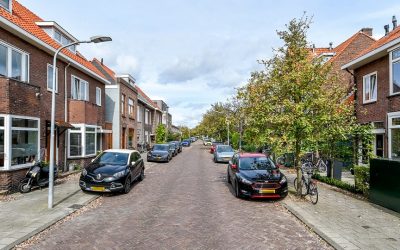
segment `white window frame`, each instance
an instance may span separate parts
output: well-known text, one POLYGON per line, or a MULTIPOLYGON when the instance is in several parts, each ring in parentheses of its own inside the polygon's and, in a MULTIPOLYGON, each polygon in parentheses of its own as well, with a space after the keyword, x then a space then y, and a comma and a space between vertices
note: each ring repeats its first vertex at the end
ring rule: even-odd
POLYGON ((149 119, 150 111, 148 109, 145 109, 145 118, 144 123, 147 125, 151 123, 149 123, 149 119))
POLYGON ((376 70, 375 72, 373 72, 363 76, 363 92, 362 90, 363 98, 363 104, 365 104, 374 102, 378 101, 377 100, 378 91, 377 93, 378 85, 378 75, 376 70), (376 98, 372 99, 373 94, 371 90, 371 76, 373 76, 374 74, 376 79, 375 88, 375 97, 376 98), (369 79, 369 86, 370 94, 370 98, 368 101, 365 97, 366 83, 366 79, 369 79))
POLYGON ((128 116, 132 118, 134 118, 134 100, 130 98, 128 98, 128 116))
POLYGON ((10 0, 9 1, 8 6, 9 4, 8 8, 4 7, 5 6, 0 5, 0 7, 5 9, 10 12, 12 12, 12 2, 14 1, 10 0))
POLYGON ((6 77, 7 77, 16 81, 20 81, 29 83, 29 68, 30 54, 8 43, 1 40, 0 39, 0 44, 6 47, 7 48, 6 73, 6 77), (11 77, 12 75, 12 51, 16 51, 22 55, 21 64, 21 80, 18 80, 11 77))
POLYGON ((101 101, 102 103, 102 98, 101 94, 102 94, 101 88, 97 87, 96 88, 96 105, 98 106, 102 106, 101 101))
MULTIPOLYGON (((49 72, 49 70, 50 66, 53 73, 53 65, 51 64, 47 64, 47 89, 48 91, 52 91, 51 87, 50 89, 49 86, 49 80, 52 79, 53 76, 48 74, 49 72)), ((56 67, 56 79, 55 88, 55 92, 58 93, 58 67, 56 67)))
POLYGON ((398 92, 393 92, 393 64, 396 63, 400 63, 400 57, 396 59, 393 60, 393 52, 398 51, 400 50, 400 48, 396 48, 391 51, 390 50, 389 57, 389 77, 390 91, 390 95, 395 95, 400 93, 400 91, 398 92))
POLYGON ((388 158, 392 158, 392 141, 391 137, 392 133, 392 129, 400 129, 400 125, 392 125, 392 120, 395 118, 400 118, 400 112, 392 112, 387 114, 388 120, 388 154, 388 158))
POLYGON ((89 82, 84 80, 80 78, 75 76, 76 75, 72 75, 71 78, 71 99, 76 100, 90 101, 89 100, 89 82), (75 84, 75 79, 79 80, 79 89, 77 92, 77 98, 73 98, 73 92, 74 88, 76 91, 75 87, 73 87, 75 84), (83 84, 85 87, 85 95, 83 98, 81 95, 81 90, 83 84))
POLYGON ((4 166, 0 168, 0 170, 15 170, 20 169, 27 168, 33 165, 32 163, 21 164, 17 165, 11 166, 12 148, 12 131, 35 131, 38 133, 37 152, 37 156, 40 156, 40 126, 41 128, 40 118, 34 117, 1 114, 0 117, 4 118, 4 132, 4 166), (37 128, 12 128, 12 119, 14 118, 37 120, 38 124, 37 128))
POLYGON ((141 112, 139 111, 141 111, 141 107, 139 106, 137 106, 137 122, 142 122, 141 116, 141 112))
POLYGON ((75 128, 79 128, 79 130, 74 130, 68 129, 68 158, 70 159, 85 158, 89 158, 95 156, 96 156, 96 152, 98 151, 97 146, 97 133, 101 133, 101 127, 95 126, 97 125, 79 124, 72 124, 75 128), (70 134, 73 133, 80 133, 81 135, 81 146, 82 150, 81 151, 81 155, 73 156, 70 155, 70 151, 71 147, 70 142, 70 134), (92 128, 96 129, 87 133, 94 133, 95 135, 95 143, 94 141, 95 147, 95 153, 93 154, 86 154, 86 128, 92 128))

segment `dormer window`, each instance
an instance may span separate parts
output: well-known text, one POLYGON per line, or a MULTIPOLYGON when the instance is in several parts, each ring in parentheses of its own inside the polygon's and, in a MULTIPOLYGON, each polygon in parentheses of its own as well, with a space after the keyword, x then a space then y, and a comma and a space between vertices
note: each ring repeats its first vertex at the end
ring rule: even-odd
MULTIPOLYGON (((52 38, 61 45, 66 45, 77 41, 79 41, 59 25, 55 22, 51 21, 45 21, 43 22, 36 22, 36 24, 40 27, 52 38)), ((67 48, 71 51, 71 52, 76 53, 76 46, 74 45, 67 48)))
POLYGON ((0 0, 0 7, 4 8, 9 11, 11 12, 12 0, 0 0))

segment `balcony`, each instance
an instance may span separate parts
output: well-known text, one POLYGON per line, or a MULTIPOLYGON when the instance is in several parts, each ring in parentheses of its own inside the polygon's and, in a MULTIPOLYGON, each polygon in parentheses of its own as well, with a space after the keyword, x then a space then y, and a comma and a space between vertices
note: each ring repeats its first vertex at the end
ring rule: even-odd
POLYGON ((70 99, 68 102, 68 111, 69 123, 81 123, 95 125, 102 125, 104 122, 104 116, 103 107, 97 105, 86 101, 80 100, 76 100, 70 99))
POLYGON ((26 116, 39 117, 40 115, 40 87, 36 86, 26 83, 4 77, 0 77, 0 113, 5 114, 9 114, 26 116))

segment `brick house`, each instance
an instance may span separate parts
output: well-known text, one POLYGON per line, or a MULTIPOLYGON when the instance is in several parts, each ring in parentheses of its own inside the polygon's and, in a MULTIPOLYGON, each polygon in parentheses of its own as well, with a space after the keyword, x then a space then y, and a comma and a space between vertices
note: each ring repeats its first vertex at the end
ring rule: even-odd
POLYGON ((55 160, 60 170, 67 170, 70 163, 77 163, 82 165, 95 156, 97 151, 102 149, 106 143, 104 135, 104 116, 105 84, 109 84, 108 80, 88 61, 78 52, 76 46, 65 49, 59 56, 57 62, 57 83, 52 83, 52 60, 55 52, 60 46, 78 40, 55 22, 46 22, 15 0, 0 1, 0 190, 10 190, 16 186, 34 160, 40 159, 49 160, 51 101, 51 91, 55 86, 56 94, 56 113, 55 160))
POLYGON ((354 34, 336 47, 333 47, 331 42, 329 47, 319 48, 311 48, 314 57, 322 57, 324 62, 328 62, 332 64, 332 71, 338 75, 340 83, 346 88, 348 93, 352 93, 354 86, 352 72, 345 71, 341 70, 341 66, 353 59, 360 53, 367 48, 373 44, 375 40, 372 36, 372 28, 364 28, 354 34))
POLYGON ((154 124, 154 120, 156 112, 157 106, 141 89, 141 88, 136 85, 136 88, 138 92, 137 120, 137 131, 138 129, 137 139, 139 144, 145 144, 150 145, 155 142, 155 132, 153 124, 154 124))
POLYGON ((110 148, 120 148, 124 149, 131 148, 136 148, 137 144, 137 127, 136 116, 138 101, 138 92, 135 86, 135 80, 130 74, 122 75, 116 75, 115 72, 105 65, 102 60, 93 59, 92 62, 103 74, 111 83, 105 87, 106 101, 105 117, 107 126, 111 128, 113 134, 109 134, 109 142, 111 142, 110 148), (115 105, 119 103, 121 105, 115 105))
POLYGON ((355 58, 346 64, 342 66, 342 70, 350 70, 354 71, 354 79, 357 91, 355 97, 356 116, 359 123, 364 124, 372 124, 375 137, 373 144, 373 153, 380 157, 385 157, 395 159, 400 159, 400 29, 397 25, 397 22, 393 16, 393 30, 389 32, 389 25, 385 26, 386 33, 385 36, 373 43, 370 47, 363 51, 355 58))

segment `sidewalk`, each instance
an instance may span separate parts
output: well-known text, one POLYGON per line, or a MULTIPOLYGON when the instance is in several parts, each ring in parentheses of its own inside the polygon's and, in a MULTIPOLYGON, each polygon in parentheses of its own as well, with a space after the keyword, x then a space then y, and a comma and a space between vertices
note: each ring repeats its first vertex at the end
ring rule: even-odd
POLYGON ((54 194, 54 207, 50 210, 47 208, 48 188, 38 189, 26 194, 14 194, 10 196, 11 201, 0 201, 0 249, 9 249, 22 242, 60 220, 67 216, 84 205, 97 198, 97 195, 83 193, 80 189, 78 183, 78 179, 73 177, 60 184, 55 185, 54 194))
MULTIPOLYGON (((337 249, 400 249, 400 214, 371 203, 367 201, 361 200, 334 190, 330 187, 322 183, 318 185, 319 199, 318 203, 314 205, 309 201, 299 199, 291 195, 283 201, 286 207, 297 217, 311 228, 324 239, 337 249)), ((289 181, 289 185, 293 188, 293 182, 295 174, 290 173, 286 170, 283 170, 289 181)))

